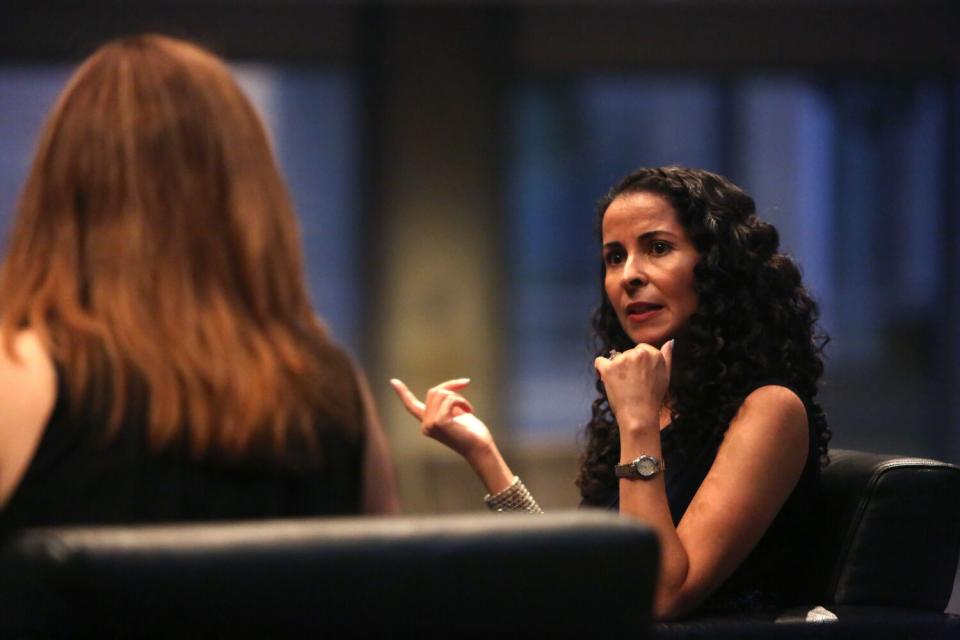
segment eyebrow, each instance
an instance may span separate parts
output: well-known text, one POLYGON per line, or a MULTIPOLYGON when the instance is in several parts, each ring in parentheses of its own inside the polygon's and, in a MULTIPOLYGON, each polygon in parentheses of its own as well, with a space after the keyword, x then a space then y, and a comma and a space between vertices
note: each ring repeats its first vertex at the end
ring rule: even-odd
MULTIPOLYGON (((643 241, 653 239, 662 236, 671 238, 675 238, 677 236, 673 232, 663 229, 655 229, 641 234, 638 239, 643 241)), ((603 244, 602 248, 606 249, 611 247, 622 246, 622 243, 618 241, 612 241, 603 244)))
POLYGON ((645 240, 654 238, 659 236, 676 237, 674 233, 664 229, 658 229, 649 231, 642 234, 638 239, 645 240))

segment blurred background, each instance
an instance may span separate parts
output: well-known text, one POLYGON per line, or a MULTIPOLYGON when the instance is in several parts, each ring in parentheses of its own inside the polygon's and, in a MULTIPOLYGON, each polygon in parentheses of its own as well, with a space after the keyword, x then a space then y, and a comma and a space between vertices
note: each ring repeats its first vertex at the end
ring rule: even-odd
POLYGON ((462 464, 435 443, 424 440, 389 390, 388 377, 399 376, 419 393, 448 377, 471 376, 469 396, 497 436, 508 460, 546 508, 577 505, 575 477, 579 433, 594 393, 587 331, 589 314, 599 300, 599 252, 594 230, 594 203, 617 178, 638 166, 676 163, 724 173, 755 196, 761 214, 779 227, 785 249, 801 263, 832 339, 822 396, 837 447, 927 456, 960 464, 960 11, 955 2, 701 0, 613 2, 330 2, 287 0, 44 3, 7 0, 0 9, 0 223, 8 226, 42 120, 76 63, 108 37, 154 30, 195 40, 227 58, 265 117, 298 209, 314 303, 335 336, 368 371, 397 458, 405 510, 414 513, 482 509, 482 486, 462 464))

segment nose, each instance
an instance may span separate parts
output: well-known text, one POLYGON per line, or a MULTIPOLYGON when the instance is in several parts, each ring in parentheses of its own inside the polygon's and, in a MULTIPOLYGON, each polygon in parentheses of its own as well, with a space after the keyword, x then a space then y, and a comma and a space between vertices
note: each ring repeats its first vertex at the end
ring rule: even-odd
POLYGON ((631 255, 627 257, 622 273, 621 285, 628 290, 643 286, 647 281, 643 263, 639 256, 631 255))

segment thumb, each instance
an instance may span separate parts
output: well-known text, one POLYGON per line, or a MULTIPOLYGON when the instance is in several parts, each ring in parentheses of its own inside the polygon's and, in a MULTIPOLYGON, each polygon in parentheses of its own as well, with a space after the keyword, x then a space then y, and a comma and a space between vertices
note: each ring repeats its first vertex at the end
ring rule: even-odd
POLYGON ((667 378, 669 381, 672 368, 672 360, 675 341, 676 340, 672 339, 667 342, 664 345, 660 350, 666 367, 667 378))
POLYGON ((598 356, 595 360, 594 364, 596 372, 601 379, 606 371, 607 367, 610 365, 610 361, 607 357, 598 356))

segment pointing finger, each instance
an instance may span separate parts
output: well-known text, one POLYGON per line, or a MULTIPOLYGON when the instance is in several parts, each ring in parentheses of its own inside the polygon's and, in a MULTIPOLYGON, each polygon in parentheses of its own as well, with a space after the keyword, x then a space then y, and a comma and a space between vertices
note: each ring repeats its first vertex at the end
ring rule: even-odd
POLYGON ((417 419, 422 419, 425 408, 424 402, 419 401, 416 397, 401 380, 395 378, 390 380, 390 383, 408 411, 417 419))
POLYGON ((438 385, 436 388, 440 388, 450 390, 452 391, 462 389, 469 385, 471 378, 458 378, 456 379, 449 380, 438 385))

